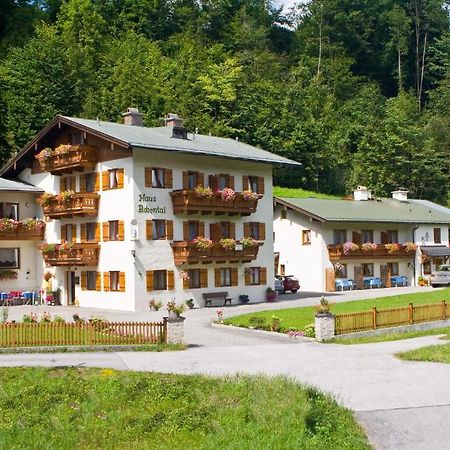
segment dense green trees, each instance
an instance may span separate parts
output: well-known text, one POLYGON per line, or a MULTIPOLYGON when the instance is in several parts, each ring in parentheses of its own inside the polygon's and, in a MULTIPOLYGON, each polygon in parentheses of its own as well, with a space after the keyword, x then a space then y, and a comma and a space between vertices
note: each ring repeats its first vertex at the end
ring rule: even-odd
POLYGON ((57 113, 119 121, 121 112, 128 106, 137 106, 144 112, 146 125, 159 125, 161 116, 170 111, 185 117, 187 126, 200 132, 234 137, 302 162, 302 170, 276 170, 276 182, 337 194, 346 194, 357 184, 369 185, 378 195, 385 195, 398 186, 406 187, 416 196, 446 203, 450 182, 450 42, 448 2, 437 0, 310 0, 287 14, 266 0, 36 0, 0 0, 0 156, 3 161, 22 146, 57 113))

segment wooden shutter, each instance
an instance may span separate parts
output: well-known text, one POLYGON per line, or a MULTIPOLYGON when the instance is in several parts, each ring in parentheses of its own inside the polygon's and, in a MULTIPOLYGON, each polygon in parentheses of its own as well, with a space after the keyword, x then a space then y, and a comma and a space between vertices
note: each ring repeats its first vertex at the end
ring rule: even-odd
POLYGON ((243 176, 242 179, 242 190, 244 191, 249 189, 249 177, 247 176, 243 176))
POLYGON ((387 244, 389 240, 388 233, 386 232, 381 232, 381 244, 387 244))
POLYGON ((246 268, 245 271, 245 285, 247 286, 251 285, 251 275, 250 277, 251 272, 251 268, 246 268))
POLYGON ((72 230, 72 240, 70 241, 75 242, 76 242, 77 238, 77 227, 74 223, 72 226, 71 224, 72 230))
POLYGON ((175 282, 174 271, 170 270, 168 270, 167 273, 167 284, 168 290, 174 290, 175 288, 175 282))
POLYGON ((231 271, 231 285, 234 286, 238 286, 238 269, 236 268, 232 268, 231 271))
POLYGON ((236 228, 235 223, 229 223, 229 236, 231 239, 235 239, 236 237, 236 228))
POLYGON ((183 240, 185 241, 189 241, 189 223, 188 221, 184 221, 183 224, 183 240))
POLYGON ((264 177, 258 177, 258 193, 260 194, 264 194, 264 177))
POLYGON ((102 190, 104 191, 109 190, 109 171, 103 171, 102 174, 102 190))
POLYGON ((95 241, 98 242, 100 241, 100 223, 96 223, 95 228, 95 241))
POLYGON ((352 233, 352 241, 356 244, 361 245, 362 243, 362 234, 358 232, 354 231, 352 233))
POLYGON ((116 170, 117 180, 117 188, 119 189, 124 187, 124 169, 122 168, 116 170))
POLYGON ((183 185, 183 189, 188 189, 189 183, 189 176, 187 171, 183 171, 182 175, 183 185))
POLYGON ((125 292, 126 287, 125 280, 125 272, 119 272, 119 291, 121 292, 125 292))
POLYGON ((218 177, 215 175, 209 175, 208 180, 209 187, 214 191, 216 191, 218 188, 218 177))
POLYGON ((65 177, 61 177, 60 182, 60 192, 62 192, 66 190, 66 179, 65 177))
MULTIPOLYGON (((189 289, 189 279, 183 279, 183 289, 185 290, 189 289)), ((189 271, 188 272, 189 274, 189 271)))
POLYGON ((243 226, 243 237, 249 237, 250 235, 250 223, 244 223, 243 226))
POLYGON ((110 276, 109 272, 104 272, 103 275, 103 290, 106 292, 110 291, 110 276))
MULTIPOLYGON (((97 291, 101 291, 101 272, 96 272, 96 285, 95 290, 97 291)), ((109 289, 109 285, 108 283, 108 287, 109 289)))
POLYGON ((203 222, 198 222, 198 235, 204 237, 205 237, 205 223, 203 222))
POLYGON ((166 239, 169 240, 173 240, 173 221, 171 220, 166 220, 166 239))
POLYGON ((266 236, 265 235, 265 223, 259 223, 258 228, 259 226, 259 240, 265 240, 266 236))
POLYGON ((146 285, 147 291, 153 291, 153 271, 146 271, 146 285))
POLYGON ((267 284, 267 269, 264 267, 260 267, 260 284, 263 285, 267 284))
POLYGON ((204 174, 199 172, 198 174, 197 172, 197 185, 205 186, 204 185, 204 174))
POLYGON ((334 292, 335 290, 335 272, 333 268, 326 268, 325 270, 326 290, 328 292, 334 292))
POLYGON ((61 241, 66 241, 67 239, 67 225, 61 225, 61 241))
POLYGON ((124 221, 118 221, 118 239, 119 241, 123 241, 124 239, 124 221))
POLYGON ((145 170, 145 187, 152 187, 152 168, 146 167, 145 170))
POLYGON ((152 240, 153 238, 153 220, 146 220, 146 236, 147 240, 152 240))
POLYGON ((211 240, 216 242, 220 240, 221 233, 220 224, 214 223, 212 224, 210 224, 210 238, 211 240))
POLYGON ((208 286, 208 269, 204 268, 205 269, 200 269, 200 287, 203 288, 207 288, 208 286))
POLYGON ((95 178, 94 191, 98 192, 99 190, 100 192, 100 173, 98 172, 95 173, 95 178))
POLYGON ((172 170, 170 169, 164 169, 164 187, 167 188, 172 189, 173 182, 172 179, 172 170))
POLYGON ((215 287, 221 287, 221 269, 217 268, 215 268, 215 287))
POLYGON ((102 229, 103 227, 103 241, 106 242, 109 240, 109 222, 103 222, 102 229))
POLYGON ((228 187, 234 190, 235 186, 234 176, 230 175, 228 177, 228 187))
POLYGON ((87 290, 87 272, 83 271, 81 273, 81 289, 83 290, 87 290))
POLYGON ((80 175, 80 179, 79 192, 84 193, 82 192, 86 192, 86 175, 80 175))

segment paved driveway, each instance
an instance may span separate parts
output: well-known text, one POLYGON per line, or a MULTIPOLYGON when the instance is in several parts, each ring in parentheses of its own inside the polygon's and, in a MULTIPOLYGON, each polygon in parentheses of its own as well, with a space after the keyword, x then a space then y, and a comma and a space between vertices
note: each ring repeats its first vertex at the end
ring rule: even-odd
MULTIPOLYGON (((282 374, 299 381, 315 385, 332 394, 343 404, 355 411, 356 417, 365 428, 372 443, 378 449, 404 449, 419 450, 450 449, 450 365, 401 361, 394 357, 396 352, 444 342, 433 336, 395 342, 349 346, 330 344, 320 344, 308 341, 288 341, 252 335, 228 329, 211 328, 209 322, 215 315, 215 308, 187 311, 186 330, 187 342, 197 345, 185 352, 151 353, 127 353, 95 354, 91 353, 63 354, 0 355, 0 365, 6 366, 27 365, 52 366, 79 365, 93 367, 110 367, 120 369, 155 371, 169 373, 198 373, 216 375, 239 373, 275 375, 282 374)), ((287 307, 317 303, 317 298, 301 297, 274 304, 247 305, 224 309, 227 316, 260 309, 287 307)), ((339 301, 364 297, 399 293, 414 290, 414 288, 399 288, 388 290, 349 293, 332 300, 339 301)), ((159 313, 125 314, 128 320, 135 318, 157 320, 159 313)), ((103 316, 112 319, 119 313, 103 312, 103 316)), ((60 308, 60 313, 70 315, 73 310, 60 308)), ((14 314, 23 314, 24 307, 15 309, 14 314)))

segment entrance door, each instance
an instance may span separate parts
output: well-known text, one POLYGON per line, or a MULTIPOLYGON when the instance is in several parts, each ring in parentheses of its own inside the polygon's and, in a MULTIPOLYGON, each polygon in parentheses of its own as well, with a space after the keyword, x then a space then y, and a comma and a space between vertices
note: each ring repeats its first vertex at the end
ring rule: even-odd
POLYGON ((75 303, 75 272, 73 271, 67 271, 67 304, 70 305, 74 305, 75 303))

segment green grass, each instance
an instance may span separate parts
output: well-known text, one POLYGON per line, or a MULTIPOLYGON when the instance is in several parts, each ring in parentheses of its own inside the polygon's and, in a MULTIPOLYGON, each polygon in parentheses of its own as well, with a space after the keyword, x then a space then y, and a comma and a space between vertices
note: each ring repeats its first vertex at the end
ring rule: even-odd
MULTIPOLYGON (((436 303, 443 300, 450 301, 450 288, 442 290, 430 292, 407 294, 387 297, 339 303, 332 305, 331 311, 334 313, 346 313, 364 311, 370 310, 374 306, 381 308, 387 308, 407 306, 411 302, 415 305, 436 303)), ((306 325, 314 322, 315 307, 300 307, 294 308, 275 310, 257 312, 241 315, 224 320, 224 323, 244 327, 249 327, 249 319, 254 316, 265 318, 267 325, 270 321, 273 314, 282 319, 282 325, 285 329, 292 328, 299 330, 303 330, 306 325)), ((319 297, 316 302, 319 303, 319 297)))
POLYGON ((83 369, 8 368, 0 370, 0 448, 11 449, 72 448, 95 449, 277 449, 370 449, 367 439, 349 411, 315 389, 301 386, 281 377, 271 378, 238 376, 227 378, 130 372, 119 372, 109 369, 83 369))
POLYGON ((413 361, 436 362, 450 364, 450 344, 446 344, 442 345, 437 345, 429 346, 410 351, 397 354, 400 359, 413 361))
POLYGON ((343 197, 334 196, 332 195, 319 193, 298 188, 289 188, 274 186, 273 189, 273 196, 279 197, 294 198, 306 198, 313 197, 321 199, 340 199, 343 197))

